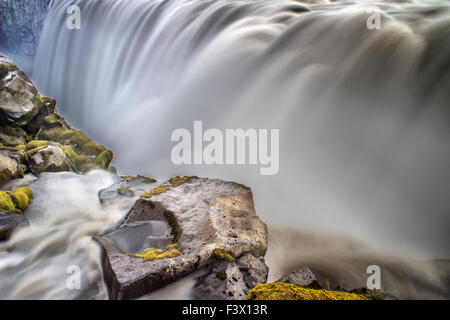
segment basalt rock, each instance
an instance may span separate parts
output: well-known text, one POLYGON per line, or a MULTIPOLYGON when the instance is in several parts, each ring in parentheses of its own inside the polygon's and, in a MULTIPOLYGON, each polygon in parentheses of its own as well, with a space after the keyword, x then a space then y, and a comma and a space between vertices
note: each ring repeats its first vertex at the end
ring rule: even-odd
POLYGON ((316 277, 312 271, 307 267, 303 267, 303 268, 296 270, 293 272, 284 276, 278 280, 276 281, 279 282, 288 283, 307 288, 318 289, 322 289, 322 287, 318 281, 317 281, 316 277))
POLYGON ((27 226, 28 222, 27 218, 23 214, 19 213, 10 213, 0 212, 0 241, 4 241, 9 239, 11 235, 18 227, 27 226))
POLYGON ((197 278, 196 285, 194 286, 193 293, 194 298, 200 300, 244 300, 250 290, 256 286, 267 282, 269 268, 264 262, 263 257, 257 258, 251 254, 247 254, 233 262, 223 261, 214 263, 208 269, 207 273, 197 278))
POLYGON ((113 156, 112 152, 102 146, 95 143, 82 132, 72 128, 62 116, 57 113, 55 100, 40 95, 38 90, 26 74, 19 69, 13 62, 4 56, 0 56, 0 186, 12 179, 23 177, 24 172, 31 172, 36 175, 46 171, 72 171, 81 173, 97 168, 108 169, 113 156))
MULTIPOLYGON (((209 265, 219 259, 233 260, 244 256, 249 253, 256 257, 263 256, 267 249, 267 226, 256 216, 251 189, 242 185, 215 179, 208 179, 193 177, 176 177, 154 188, 151 192, 143 194, 125 218, 110 232, 96 238, 103 248, 102 261, 105 279, 111 299, 132 299, 153 291, 194 271, 209 265)), ((232 272, 240 272, 238 263, 230 266, 232 272)), ((246 284, 243 277, 241 282, 246 284)))

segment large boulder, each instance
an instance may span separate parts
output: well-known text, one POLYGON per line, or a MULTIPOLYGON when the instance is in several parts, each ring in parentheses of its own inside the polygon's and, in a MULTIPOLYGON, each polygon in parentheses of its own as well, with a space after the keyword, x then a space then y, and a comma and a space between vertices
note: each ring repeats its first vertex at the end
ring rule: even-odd
POLYGON ((0 117, 5 121, 11 124, 16 124, 20 126, 26 125, 38 112, 39 109, 37 97, 38 92, 27 75, 18 69, 14 70, 12 62, 10 60, 0 56, 1 73, 4 75, 0 79, 0 117))
POLYGON ((150 192, 142 195, 124 219, 114 230, 96 238, 103 248, 102 261, 105 279, 111 299, 132 299, 153 291, 194 271, 204 267, 220 259, 232 260, 250 253, 257 257, 263 256, 267 249, 268 238, 266 225, 256 216, 251 189, 236 183, 219 180, 193 177, 176 177, 163 184, 156 187, 150 192))
POLYGON ((265 263, 263 257, 257 258, 249 253, 233 262, 227 261, 216 262, 211 265, 206 273, 197 278, 196 284, 193 290, 193 297, 198 300, 244 300, 250 290, 256 286, 267 282, 269 268, 265 263))

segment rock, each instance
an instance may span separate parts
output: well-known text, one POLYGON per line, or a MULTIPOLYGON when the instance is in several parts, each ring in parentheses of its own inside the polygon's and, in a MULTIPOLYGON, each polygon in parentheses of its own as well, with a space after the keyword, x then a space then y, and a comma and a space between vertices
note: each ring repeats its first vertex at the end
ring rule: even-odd
POLYGON ((22 169, 18 162, 12 158, 8 156, 6 152, 2 151, 0 151, 0 185, 2 185, 12 179, 18 178, 22 178, 24 174, 22 169))
POLYGON ((0 48, 5 50, 27 55, 34 55, 35 50, 41 29, 43 25, 51 0, 2 0, 0 3, 0 39, 1 43, 0 48))
POLYGON ((32 150, 28 153, 29 162, 29 166, 33 174, 38 175, 43 172, 48 172, 71 171, 71 163, 63 149, 59 145, 55 144, 36 148, 32 150))
MULTIPOLYGON (((113 157, 112 153, 103 146, 96 144, 81 131, 73 129, 62 116, 56 113, 56 101, 50 98, 42 97, 27 75, 20 70, 13 62, 5 57, 0 56, 0 151, 4 154, 18 163, 22 171, 38 174, 45 171, 73 171, 77 173, 83 173, 93 169, 108 169, 113 157)), ((0 182, 5 182, 21 175, 13 175, 5 171, 0 182)), ((11 169, 12 162, 10 160, 8 169, 11 169)))
POLYGON ((0 79, 0 114, 2 118, 5 121, 11 124, 16 124, 19 126, 25 126, 38 112, 38 106, 35 99, 38 92, 34 86, 23 72, 17 70, 8 73, 3 79, 0 79))
POLYGON ((307 267, 303 267, 303 268, 297 270, 289 274, 284 276, 278 280, 276 281, 279 282, 288 283, 293 284, 307 288, 319 289, 323 288, 317 280, 313 272, 307 267))
POLYGON ((242 274, 237 263, 224 261, 215 263, 208 273, 198 278, 193 290, 193 295, 196 300, 233 300, 244 299, 247 294, 248 290, 242 274))
POLYGON ((105 280, 107 284, 110 298, 115 299, 132 299, 153 291, 194 271, 198 270, 215 261, 215 251, 225 252, 228 256, 239 257, 249 253, 259 257, 264 255, 267 249, 267 226, 256 216, 251 190, 247 187, 231 182, 193 177, 176 177, 146 193, 139 199, 122 222, 112 231, 96 238, 103 248, 102 261, 105 280), (145 261, 144 256, 149 256, 150 260, 145 261))
POLYGON ((233 262, 222 261, 214 263, 208 270, 208 272, 198 278, 193 290, 193 295, 195 299, 202 300, 239 300, 244 299, 247 295, 249 290, 262 283, 266 283, 269 269, 262 258, 258 259, 251 254, 247 254, 233 262))
POLYGON ((100 190, 98 195, 99 199, 102 204, 109 204, 116 203, 124 198, 133 198, 138 197, 147 192, 150 192, 154 187, 157 181, 154 179, 139 175, 137 176, 122 176, 112 185, 104 189, 100 190))
POLYGON ((0 212, 0 241, 4 241, 9 239, 11 235, 17 228, 28 225, 28 221, 27 219, 23 214, 19 213, 8 213, 0 212))
POLYGON ((251 289, 260 284, 267 282, 268 273, 270 268, 265 264, 264 258, 262 257, 257 258, 250 254, 247 254, 238 260, 239 269, 242 273, 244 277, 244 280, 248 288, 251 289))

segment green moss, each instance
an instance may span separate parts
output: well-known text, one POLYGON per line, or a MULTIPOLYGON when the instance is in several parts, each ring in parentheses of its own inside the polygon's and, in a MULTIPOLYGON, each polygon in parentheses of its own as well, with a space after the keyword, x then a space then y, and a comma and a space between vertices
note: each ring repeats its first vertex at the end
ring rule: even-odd
POLYGON ((82 172, 97 168, 107 169, 112 161, 113 153, 105 148, 104 146, 98 145, 88 138, 82 131, 69 129, 60 127, 47 130, 43 130, 39 135, 41 139, 46 139, 50 141, 54 141, 64 145, 63 149, 69 159, 73 162, 74 168, 78 171, 82 172))
POLYGON ((33 197, 33 193, 32 189, 26 186, 18 188, 13 192, 17 193, 18 192, 23 193, 29 197, 29 198, 33 197))
POLYGON ((338 291, 320 290, 304 288, 296 285, 285 283, 276 283, 261 284, 250 290, 246 300, 369 300, 365 295, 350 293, 338 291))
POLYGON ((47 146, 51 143, 50 142, 46 140, 32 140, 26 144, 26 149, 29 150, 30 150, 47 146))
POLYGON ((15 206, 13 201, 7 191, 0 191, 0 211, 7 212, 11 212, 15 210, 15 206))
POLYGON ((142 262, 151 261, 157 259, 161 259, 172 258, 181 255, 181 252, 178 250, 174 248, 178 246, 177 242, 168 246, 165 250, 157 249, 150 249, 146 250, 140 254, 128 254, 126 255, 133 257, 140 258, 144 261, 142 262))
POLYGON ((213 252, 214 257, 218 259, 223 260, 230 262, 234 262, 235 261, 235 257, 234 257, 230 254, 221 249, 215 249, 213 252))

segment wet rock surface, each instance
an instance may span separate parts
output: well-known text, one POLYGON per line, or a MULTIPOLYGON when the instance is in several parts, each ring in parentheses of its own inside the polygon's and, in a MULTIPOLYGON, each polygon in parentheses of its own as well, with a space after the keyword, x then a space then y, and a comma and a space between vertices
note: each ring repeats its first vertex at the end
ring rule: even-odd
POLYGON ((196 284, 193 290, 193 298, 201 300, 238 300, 245 299, 250 289, 256 286, 267 282, 269 268, 265 263, 263 257, 257 258, 251 254, 247 254, 233 262, 223 261, 213 263, 205 274, 197 278, 196 284))
POLYGON ((147 177, 140 175, 136 176, 120 176, 116 183, 100 191, 99 192, 99 199, 102 204, 113 204, 118 203, 121 199, 128 198, 133 198, 141 196, 144 193, 152 191, 152 190, 157 182, 155 179, 147 177))
POLYGON ((28 224, 28 220, 27 219, 23 214, 19 213, 10 213, 0 212, 0 241, 4 241, 9 239, 9 238, 16 228, 29 225, 28 224))
MULTIPOLYGON (((103 266, 105 280, 108 286, 110 299, 128 299, 135 298, 155 290, 194 271, 216 262, 215 251, 220 250, 230 256, 238 258, 248 253, 258 257, 264 255, 267 249, 267 227, 256 215, 251 190, 245 186, 220 180, 191 177, 178 177, 154 188, 149 194, 143 194, 122 222, 111 232, 96 238, 103 247, 103 266), (130 254, 136 254, 145 249, 156 249, 163 253, 169 252, 168 246, 174 246, 180 254, 173 257, 146 261, 130 254)), ((229 268, 239 270, 237 264, 229 268)))

